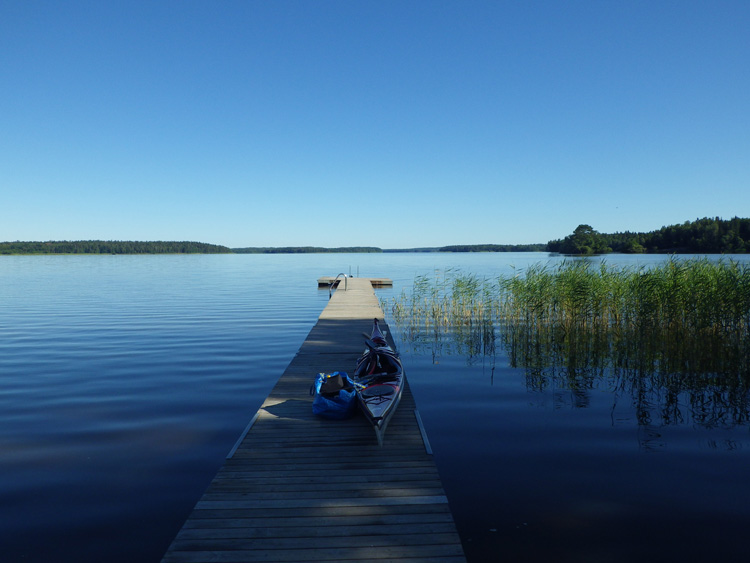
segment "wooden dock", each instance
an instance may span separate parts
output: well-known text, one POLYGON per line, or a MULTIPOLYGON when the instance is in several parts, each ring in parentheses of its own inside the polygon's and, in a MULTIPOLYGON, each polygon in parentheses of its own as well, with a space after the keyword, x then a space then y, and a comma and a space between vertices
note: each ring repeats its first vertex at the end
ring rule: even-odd
POLYGON ((312 415, 309 390, 318 372, 353 371, 357 359, 364 349, 362 333, 370 333, 373 318, 384 319, 369 279, 349 278, 346 291, 337 289, 299 350, 259 410, 165 554, 162 563, 323 561, 328 562, 465 562, 464 554, 431 452, 421 430, 413 397, 407 383, 401 402, 389 426, 381 449, 373 430, 361 415, 345 421, 328 421, 312 415))
MULTIPOLYGON (((342 277, 325 276, 318 278, 318 286, 321 287, 330 287, 328 286, 338 287, 343 280, 346 286, 349 280, 356 279, 349 277, 346 279, 342 277)), ((391 287, 393 283, 392 279, 386 278, 355 278, 358 279, 367 279, 370 283, 372 287, 391 287)))

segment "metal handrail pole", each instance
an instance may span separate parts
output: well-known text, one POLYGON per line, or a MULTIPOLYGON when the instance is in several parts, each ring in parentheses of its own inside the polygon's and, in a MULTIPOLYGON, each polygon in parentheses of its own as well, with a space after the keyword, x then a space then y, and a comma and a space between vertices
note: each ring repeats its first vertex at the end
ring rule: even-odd
POLYGON ((348 278, 346 274, 344 273, 339 273, 334 279, 329 286, 329 299, 331 298, 332 294, 332 289, 336 283, 340 276, 343 276, 345 283, 345 291, 347 291, 348 287, 348 278))

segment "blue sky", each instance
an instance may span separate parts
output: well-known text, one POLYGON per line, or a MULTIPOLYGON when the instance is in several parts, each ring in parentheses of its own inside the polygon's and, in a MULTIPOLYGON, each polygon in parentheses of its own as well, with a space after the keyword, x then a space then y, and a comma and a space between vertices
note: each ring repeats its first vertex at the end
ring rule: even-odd
POLYGON ((524 244, 565 237, 583 222, 602 232, 645 231, 706 216, 750 217, 750 2, 742 1, 356 1, 70 1, 0 0, 0 240, 191 240, 231 246, 356 245, 402 248, 456 244, 524 244))

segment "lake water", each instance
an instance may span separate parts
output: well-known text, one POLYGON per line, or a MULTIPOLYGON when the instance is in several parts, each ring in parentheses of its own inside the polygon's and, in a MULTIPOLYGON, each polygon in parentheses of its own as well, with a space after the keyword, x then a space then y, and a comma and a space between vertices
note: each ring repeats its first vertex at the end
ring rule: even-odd
MULTIPOLYGON (((0 256, 0 558, 4 561, 158 561, 246 425, 298 349, 328 300, 328 291, 317 289, 317 277, 341 273, 394 279, 394 288, 376 291, 385 300, 410 287, 415 276, 455 268, 487 277, 561 258, 541 254, 412 254, 109 256, 0 256)), ((745 532, 750 524, 750 426, 748 420, 705 422, 682 397, 674 417, 662 417, 656 408, 645 421, 630 397, 604 380, 595 382, 583 400, 564 387, 530 388, 524 370, 510 368, 501 353, 491 366, 489 359, 427 353, 399 344, 469 561, 521 561, 746 560, 745 532)), ((665 260, 663 256, 608 256, 607 263, 652 264, 665 260)))

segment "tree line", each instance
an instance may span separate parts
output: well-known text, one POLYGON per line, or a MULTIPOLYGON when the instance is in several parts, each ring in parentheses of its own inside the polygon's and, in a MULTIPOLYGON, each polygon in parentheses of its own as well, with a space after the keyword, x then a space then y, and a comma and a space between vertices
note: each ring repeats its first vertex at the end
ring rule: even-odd
MULTIPOLYGON (((580 224, 570 236, 543 244, 505 245, 501 244, 457 245, 410 250, 428 252, 528 252, 533 251, 580 255, 614 253, 693 253, 697 254, 750 253, 750 219, 737 217, 727 220, 716 217, 699 219, 676 225, 665 226, 656 231, 640 233, 627 231, 609 234, 597 232, 590 225, 580 224)), ((310 253, 375 253, 400 251, 363 246, 329 248, 308 246, 290 247, 262 247, 230 248, 223 246, 197 242, 154 241, 150 242, 124 241, 91 241, 0 242, 0 255, 21 254, 185 254, 192 253, 287 254, 310 253)))
POLYGON ((300 247, 258 247, 236 248, 231 249, 233 253, 244 254, 291 254, 314 253, 378 253, 383 252, 382 249, 375 247, 343 247, 331 248, 306 246, 300 247))
POLYGON ((126 241, 102 241, 92 240, 86 241, 6 242, 0 243, 0 254, 4 255, 21 254, 199 254, 232 253, 231 249, 223 246, 197 242, 154 241, 148 242, 126 241))
POLYGON ((579 225, 572 234, 563 239, 550 241, 547 245, 546 251, 580 255, 601 254, 613 252, 620 253, 693 253, 698 254, 745 253, 750 252, 750 219, 737 217, 727 220, 717 217, 697 219, 677 225, 665 226, 658 230, 644 233, 625 232, 609 234, 599 233, 589 225, 579 225))
POLYGON ((546 244, 540 244, 507 245, 495 244, 482 244, 480 245, 454 245, 442 247, 436 250, 443 252, 537 252, 546 250, 546 244))

